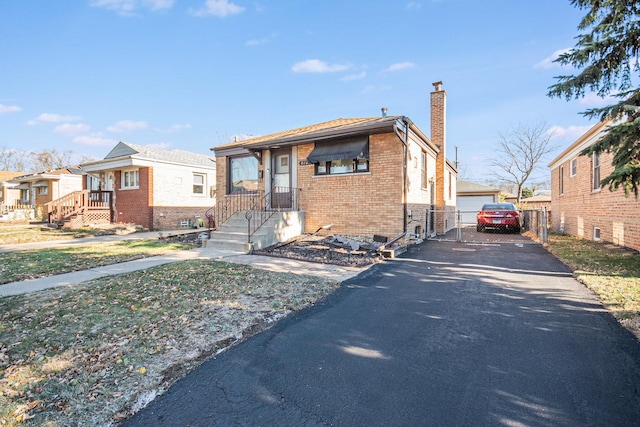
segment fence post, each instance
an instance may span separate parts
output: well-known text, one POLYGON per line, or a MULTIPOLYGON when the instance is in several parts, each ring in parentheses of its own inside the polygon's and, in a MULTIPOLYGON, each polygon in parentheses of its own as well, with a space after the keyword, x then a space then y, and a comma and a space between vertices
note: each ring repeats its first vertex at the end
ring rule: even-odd
POLYGON ((461 218, 461 211, 459 210, 457 210, 457 232, 456 241, 461 243, 462 239, 461 218))
POLYGON ((541 226, 540 224, 541 234, 540 239, 543 244, 548 244, 548 233, 547 212, 546 207, 544 207, 541 212, 541 226))

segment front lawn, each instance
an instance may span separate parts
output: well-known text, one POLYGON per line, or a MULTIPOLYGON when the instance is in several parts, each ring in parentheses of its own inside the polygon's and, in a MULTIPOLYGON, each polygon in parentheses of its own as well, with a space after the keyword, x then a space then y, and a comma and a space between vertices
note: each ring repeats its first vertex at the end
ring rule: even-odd
POLYGON ((194 248, 190 245, 162 242, 157 239, 130 239, 121 241, 95 243, 83 245, 36 250, 9 252, 0 253, 0 285, 7 283, 69 272, 89 269, 112 264, 124 262, 147 257, 161 255, 180 250, 194 248))
POLYGON ((206 260, 194 260, 164 265, 123 275, 107 277, 82 284, 0 299, 0 425, 66 426, 73 425, 106 425, 125 418, 162 392, 189 370, 221 349, 258 331, 289 312, 311 305, 337 288, 337 283, 314 277, 264 271, 247 266, 206 260))
POLYGON ((41 226, 30 225, 28 226, 0 226, 0 245, 45 241, 60 240, 68 240, 83 237, 90 237, 104 232, 104 230, 90 228, 74 229, 50 229, 43 230, 41 226))

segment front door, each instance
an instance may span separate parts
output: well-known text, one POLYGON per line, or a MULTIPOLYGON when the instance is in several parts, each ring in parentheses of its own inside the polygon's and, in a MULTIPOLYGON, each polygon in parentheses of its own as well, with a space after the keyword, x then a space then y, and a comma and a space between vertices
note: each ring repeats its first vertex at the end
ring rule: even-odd
POLYGON ((277 209, 288 209, 292 207, 291 176, 291 149, 278 149, 272 156, 273 160, 272 171, 273 169, 272 190, 272 201, 271 199, 272 208, 277 209))

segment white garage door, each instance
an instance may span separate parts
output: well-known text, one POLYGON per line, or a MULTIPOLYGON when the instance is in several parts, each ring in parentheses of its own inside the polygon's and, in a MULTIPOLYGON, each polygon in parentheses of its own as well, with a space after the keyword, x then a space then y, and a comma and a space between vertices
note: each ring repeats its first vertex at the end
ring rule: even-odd
POLYGON ((494 203, 494 195, 480 195, 478 196, 458 196, 456 200, 458 210, 463 212, 474 211, 479 211, 484 203, 494 203))

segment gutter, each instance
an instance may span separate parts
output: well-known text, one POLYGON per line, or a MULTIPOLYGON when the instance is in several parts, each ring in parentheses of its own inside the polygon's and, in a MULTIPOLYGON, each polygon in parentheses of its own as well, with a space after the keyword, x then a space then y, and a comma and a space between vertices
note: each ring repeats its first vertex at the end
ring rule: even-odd
POLYGON ((397 126, 397 122, 395 123, 393 128, 395 133, 399 137, 403 144, 403 175, 403 196, 404 200, 403 205, 403 231, 402 236, 406 235, 408 223, 407 222, 407 210, 408 212, 407 201, 408 197, 407 190, 407 167, 408 145, 408 134, 410 126, 410 121, 407 117, 403 116, 400 119, 404 125, 405 129, 404 136, 400 133, 397 126))

